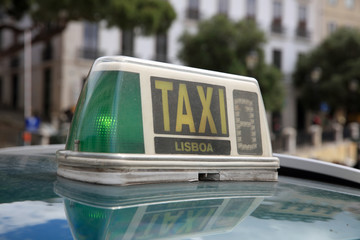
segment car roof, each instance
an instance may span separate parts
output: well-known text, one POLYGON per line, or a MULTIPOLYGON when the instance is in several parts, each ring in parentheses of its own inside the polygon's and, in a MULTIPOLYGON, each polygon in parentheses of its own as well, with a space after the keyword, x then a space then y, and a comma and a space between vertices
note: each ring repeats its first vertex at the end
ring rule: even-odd
MULTIPOLYGON (((355 185, 338 185, 335 181, 331 183, 282 175, 280 170, 279 182, 195 182, 150 184, 126 186, 105 186, 79 182, 61 178, 56 175, 57 164, 55 157, 56 150, 63 149, 63 145, 9 148, 0 150, 0 239, 71 239, 75 238, 96 239, 166 239, 170 238, 229 239, 249 238, 262 239, 274 238, 281 239, 312 239, 356 239, 360 237, 360 188, 355 185)), ((291 157, 278 155, 283 168, 291 169, 291 157)), ((343 172, 347 168, 339 167, 343 172)))

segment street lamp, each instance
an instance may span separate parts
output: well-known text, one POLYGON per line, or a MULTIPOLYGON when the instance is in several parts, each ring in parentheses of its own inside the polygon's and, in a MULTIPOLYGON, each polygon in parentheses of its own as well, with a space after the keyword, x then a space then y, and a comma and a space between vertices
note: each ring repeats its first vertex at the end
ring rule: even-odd
POLYGON ((26 119, 30 117, 31 117, 32 113, 32 42, 32 37, 31 30, 29 29, 24 31, 24 118, 26 119))
MULTIPOLYGON (((322 73, 322 69, 320 67, 316 67, 311 71, 310 78, 310 79, 312 83, 313 91, 312 89, 315 104, 316 108, 316 110, 318 110, 319 104, 321 101, 318 90, 318 83, 321 77, 322 73)), ((319 116, 315 115, 312 121, 314 125, 315 124, 320 124, 320 120, 319 116)), ((316 132, 319 130, 315 130, 316 132)))
POLYGON ((246 65, 248 69, 253 70, 257 64, 258 62, 258 54, 256 50, 251 50, 249 54, 247 55, 246 60, 246 65))
POLYGON ((315 67, 311 73, 311 80, 313 83, 317 83, 320 79, 322 74, 322 69, 320 67, 316 67, 316 69, 315 67))
POLYGON ((355 92, 357 91, 359 87, 359 83, 358 83, 357 79, 352 79, 349 83, 349 89, 351 92, 355 92))
POLYGON ((356 119, 357 109, 358 104, 356 100, 357 98, 357 92, 359 88, 359 84, 357 79, 351 79, 349 83, 348 84, 348 88, 350 92, 349 95, 349 100, 348 107, 351 115, 352 114, 356 119))

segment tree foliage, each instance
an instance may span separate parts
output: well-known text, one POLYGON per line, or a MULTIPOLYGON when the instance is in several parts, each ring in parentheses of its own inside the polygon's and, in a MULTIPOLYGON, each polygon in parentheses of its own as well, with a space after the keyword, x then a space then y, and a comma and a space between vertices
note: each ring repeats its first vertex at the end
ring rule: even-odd
POLYGON ((170 26, 172 22, 176 17, 176 13, 168 1, 160 0, 75 0, 20 0, 0 0, 0 10, 13 17, 17 20, 28 13, 34 21, 34 25, 38 26, 41 25, 53 26, 64 25, 68 22, 74 20, 84 20, 93 21, 106 20, 110 26, 116 26, 122 29, 132 29, 139 26, 145 34, 161 33, 166 31, 170 26))
POLYGON ((265 34, 259 29, 254 21, 248 20, 244 20, 236 22, 230 21, 226 16, 218 15, 210 19, 199 23, 197 34, 191 34, 187 31, 181 36, 180 41, 183 46, 178 55, 183 62, 188 65, 194 67, 254 77, 258 80, 263 96, 267 111, 276 111, 281 109, 283 104, 284 90, 281 82, 282 76, 279 70, 272 66, 266 64, 264 60, 264 54, 261 46, 266 42, 265 34), (255 64, 251 67, 248 63, 249 57, 255 57, 255 64))
POLYGON ((325 103, 333 110, 340 108, 358 112, 360 111, 360 89, 359 85, 360 81, 360 32, 354 29, 340 28, 321 43, 321 44, 310 52, 299 58, 294 74, 294 83, 298 90, 300 96, 300 100, 306 108, 316 111, 319 110, 321 103, 325 103))
MULTIPOLYGON (((0 0, 0 13, 7 15, 15 20, 19 20, 25 16, 29 16, 32 20, 31 26, 22 27, 15 25, 10 21, 0 22, 0 29, 10 29, 18 35, 23 33, 26 29, 34 29, 33 34, 32 42, 48 41, 54 36, 62 32, 66 27, 68 22, 75 20, 86 20, 92 22, 97 22, 101 20, 105 20, 109 26, 116 26, 123 30, 131 30, 135 28, 141 29, 143 34, 148 35, 166 32, 176 17, 176 13, 168 1, 160 0, 62 0, 0 0)), ((0 50, 0 58, 6 57, 22 49, 24 44, 14 40, 14 44, 7 48, 0 50)))

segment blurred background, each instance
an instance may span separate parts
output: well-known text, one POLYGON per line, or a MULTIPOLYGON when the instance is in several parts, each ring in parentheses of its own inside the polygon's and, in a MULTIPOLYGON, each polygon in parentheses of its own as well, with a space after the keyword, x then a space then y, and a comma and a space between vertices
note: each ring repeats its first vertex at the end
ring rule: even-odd
POLYGON ((105 1, 95 0, 64 1, 46 0, 0 0, 0 147, 27 145, 64 143, 78 97, 92 64, 96 58, 106 55, 123 55, 255 77, 259 82, 267 111, 269 127, 271 132, 274 152, 281 152, 328 161, 359 168, 360 76, 360 0, 181 0, 109 0, 105 1))

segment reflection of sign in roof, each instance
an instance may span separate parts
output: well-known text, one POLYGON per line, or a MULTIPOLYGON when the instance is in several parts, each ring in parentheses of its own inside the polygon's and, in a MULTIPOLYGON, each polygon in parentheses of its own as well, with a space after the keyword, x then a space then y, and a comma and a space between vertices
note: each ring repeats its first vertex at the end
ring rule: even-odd
POLYGON ((331 187, 327 190, 322 184, 315 184, 311 182, 302 182, 292 179, 286 179, 282 183, 277 185, 277 194, 271 198, 265 199, 262 204, 252 214, 252 216, 262 219, 271 219, 298 222, 305 222, 312 223, 318 221, 327 221, 334 220, 338 214, 345 211, 351 206, 358 208, 359 204, 360 195, 356 196, 333 191, 331 187), (287 182, 300 184, 298 185, 285 183, 287 182))
POLYGON ((331 206, 323 206, 311 204, 303 203, 298 203, 284 202, 282 203, 278 203, 275 205, 270 206, 266 205, 263 205, 258 208, 257 211, 252 214, 252 216, 257 217, 263 219, 271 219, 291 221, 309 222, 320 221, 327 221, 332 219, 334 215, 342 211, 340 208, 336 208, 331 206))
POLYGON ((54 191, 65 198, 65 206, 69 222, 74 236, 106 236, 111 239, 156 239, 182 237, 215 233, 229 231, 254 210, 261 202, 265 196, 270 196, 274 190, 274 183, 216 183, 212 182, 177 184, 158 184, 115 187, 92 185, 58 178, 54 191))
POLYGON ((231 199, 200 200, 186 202, 170 203, 165 203, 154 205, 149 205, 113 210, 93 207, 85 205, 66 199, 64 200, 69 223, 75 237, 81 236, 87 239, 93 236, 106 236, 110 239, 164 239, 190 236, 215 234, 219 232, 229 231, 233 228, 257 206, 262 201, 254 198, 233 198, 231 199))
POLYGON ((83 204, 103 208, 111 208, 111 209, 137 206, 146 204, 147 205, 164 202, 178 202, 192 200, 217 199, 220 198, 237 198, 242 197, 253 198, 257 197, 261 198, 270 196, 274 193, 276 183, 270 182, 243 182, 239 183, 229 182, 210 182, 188 183, 156 184, 144 185, 118 186, 114 186, 98 185, 69 180, 58 176, 58 180, 55 184, 55 192, 61 196, 83 204))

